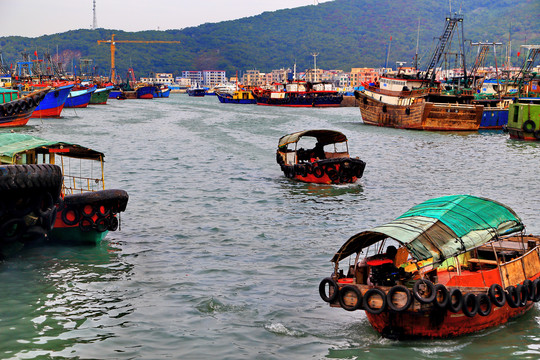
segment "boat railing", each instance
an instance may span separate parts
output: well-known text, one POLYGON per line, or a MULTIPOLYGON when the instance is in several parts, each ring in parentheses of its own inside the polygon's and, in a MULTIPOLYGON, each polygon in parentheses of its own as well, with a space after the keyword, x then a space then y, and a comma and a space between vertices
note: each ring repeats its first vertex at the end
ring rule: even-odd
POLYGON ((64 194, 71 194, 87 192, 99 191, 104 189, 104 183, 103 179, 86 177, 70 175, 64 175, 63 190, 64 194))
POLYGON ((386 90, 382 89, 372 86, 367 86, 366 90, 380 94, 384 95, 400 97, 418 97, 423 96, 428 94, 428 90, 429 89, 425 88, 416 89, 408 91, 398 91, 386 90))

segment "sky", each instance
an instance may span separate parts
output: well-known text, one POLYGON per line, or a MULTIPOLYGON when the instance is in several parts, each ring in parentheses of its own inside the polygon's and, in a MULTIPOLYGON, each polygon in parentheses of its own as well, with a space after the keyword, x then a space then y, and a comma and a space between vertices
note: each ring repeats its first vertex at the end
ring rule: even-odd
MULTIPOLYGON (((97 27, 102 28, 129 31, 181 29, 200 25, 204 23, 212 23, 258 15, 264 12, 313 5, 316 0, 95 0, 97 27)), ((91 29, 93 24, 93 0, 0 0, 0 9, 3 14, 0 27, 0 36, 13 36, 36 37, 43 35, 49 35, 77 29, 91 29)), ((318 0, 319 4, 333 0, 318 0)))

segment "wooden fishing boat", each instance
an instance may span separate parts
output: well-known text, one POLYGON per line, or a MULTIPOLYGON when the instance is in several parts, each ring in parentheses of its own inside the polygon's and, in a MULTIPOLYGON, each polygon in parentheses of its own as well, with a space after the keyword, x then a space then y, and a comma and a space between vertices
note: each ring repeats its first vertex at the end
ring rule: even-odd
POLYGON ((91 94, 90 102, 89 100, 89 105, 104 105, 106 104, 109 97, 109 93, 113 90, 113 86, 106 86, 108 87, 98 88, 91 94))
POLYGON ((416 337, 440 338, 464 335, 506 323, 509 319, 523 314, 533 307, 533 303, 540 300, 540 236, 525 235, 522 221, 510 208, 493 200, 467 195, 454 195, 432 199, 415 206, 393 221, 352 236, 333 257, 334 269, 332 276, 323 280, 319 287, 320 296, 333 307, 341 307, 349 311, 364 309, 372 326, 385 337, 398 339, 416 337), (339 263, 348 258, 352 260, 345 269, 340 269, 339 263))
POLYGON ((274 88, 268 89, 256 88, 252 90, 253 95, 256 100, 257 105, 270 106, 301 107, 339 107, 343 99, 343 95, 334 89, 332 84, 324 83, 311 83, 304 81, 299 81, 295 80, 282 84, 274 84, 274 88))
POLYGON ((48 92, 35 109, 30 118, 40 118, 59 117, 65 105, 66 100, 71 90, 74 86, 74 84, 69 84, 65 85, 61 85, 53 88, 48 92))
POLYGON ((84 88, 80 90, 74 90, 72 89, 68 95, 67 99, 66 99, 64 107, 67 108, 86 108, 90 102, 91 96, 96 91, 96 86, 88 88, 84 88))
POLYGON ((0 165, 0 260, 16 252, 26 244, 45 238, 47 233, 52 229, 57 213, 57 205, 61 200, 60 195, 62 180, 62 174, 59 166, 47 164, 37 164, 33 165, 0 165))
POLYGON ((7 164, 33 164, 42 163, 57 164, 61 167, 63 176, 62 193, 63 200, 58 209, 53 228, 48 234, 50 240, 71 243, 96 243, 102 240, 108 232, 117 230, 119 224, 118 213, 125 211, 128 200, 128 194, 123 190, 106 190, 104 180, 103 153, 75 144, 64 142, 50 141, 24 134, 12 133, 0 134, 0 163, 7 164))
POLYGON ((280 138, 276 156, 277 161, 286 177, 305 182, 325 184, 336 184, 353 183, 362 177, 366 163, 358 158, 350 158, 347 138, 343 133, 332 130, 308 130, 293 133, 280 138), (297 147, 306 145, 306 149, 297 147))
POLYGON ((509 111, 507 129, 510 135, 510 138, 515 139, 535 141, 540 141, 540 103, 534 104, 530 102, 526 103, 523 103, 519 103, 511 104, 509 107, 509 111))
POLYGON ((50 89, 51 88, 40 89, 20 97, 19 91, 1 88, 0 89, 0 127, 10 127, 23 126, 27 124, 33 112, 43 99, 50 89))
POLYGON ((231 93, 223 92, 224 93, 218 92, 216 94, 220 102, 223 103, 246 104, 256 104, 256 100, 250 90, 238 89, 240 90, 235 90, 231 93))

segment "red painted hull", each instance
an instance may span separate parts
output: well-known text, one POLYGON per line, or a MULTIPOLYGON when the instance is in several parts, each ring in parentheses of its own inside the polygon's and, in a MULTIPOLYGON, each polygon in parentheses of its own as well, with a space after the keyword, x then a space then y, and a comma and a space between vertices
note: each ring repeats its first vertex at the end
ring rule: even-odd
POLYGON ((152 99, 155 97, 151 94, 145 94, 143 95, 142 95, 138 98, 141 99, 152 99))
POLYGON ((483 316, 477 315, 473 317, 468 317, 461 311, 457 313, 452 313, 446 310, 436 315, 432 311, 420 312, 407 311, 402 313, 394 313, 386 312, 376 315, 365 312, 371 324, 382 336, 404 338, 415 337, 442 338, 460 336, 480 331, 488 328, 506 323, 510 319, 523 314, 532 308, 534 303, 529 301, 525 307, 512 308, 507 304, 500 308, 493 306, 491 313, 487 316, 483 316))
POLYGON ((55 117, 59 117, 64 107, 63 103, 61 106, 54 108, 47 109, 43 110, 35 110, 32 115, 31 117, 34 118, 55 117))

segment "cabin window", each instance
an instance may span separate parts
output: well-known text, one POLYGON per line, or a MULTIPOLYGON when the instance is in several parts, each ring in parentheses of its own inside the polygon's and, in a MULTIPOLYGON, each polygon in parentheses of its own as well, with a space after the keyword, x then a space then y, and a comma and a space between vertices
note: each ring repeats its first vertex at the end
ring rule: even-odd
POLYGON ((513 118, 513 122, 518 122, 519 114, 519 108, 520 107, 516 106, 514 108, 513 118))

